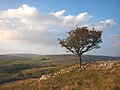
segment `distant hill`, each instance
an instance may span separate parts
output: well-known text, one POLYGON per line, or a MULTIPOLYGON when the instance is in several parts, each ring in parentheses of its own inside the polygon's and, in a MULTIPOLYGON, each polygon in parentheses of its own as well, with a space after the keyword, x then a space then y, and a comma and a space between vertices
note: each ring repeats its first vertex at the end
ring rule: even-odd
POLYGON ((106 56, 92 55, 84 55, 83 54, 82 59, 86 61, 90 61, 103 60, 120 60, 120 57, 116 57, 106 56))
MULTIPOLYGON (((52 55, 46 55, 32 54, 7 54, 5 55, 0 55, 0 60, 7 60, 5 61, 10 60, 38 60, 42 61, 40 60, 45 61, 43 60, 48 61, 50 61, 51 60, 63 62, 63 61, 70 62, 77 62, 78 57, 74 55, 70 54, 66 54, 52 55)), ((105 56, 91 55, 82 55, 82 61, 89 61, 104 60, 120 60, 120 57, 115 57, 105 56)))
POLYGON ((20 53, 22 54, 8 54, 6 55, 13 56, 14 56, 26 58, 33 58, 41 56, 38 54, 24 54, 20 53))
POLYGON ((22 60, 26 60, 27 58, 17 56, 5 55, 0 55, 0 60, 9 61, 22 60))
MULTIPOLYGON (((79 58, 77 56, 70 54, 63 54, 59 55, 41 55, 40 57, 34 58, 35 60, 39 60, 43 58, 47 58, 44 60, 51 60, 62 61, 66 60, 64 61, 71 61, 76 60, 79 58)), ((116 57, 106 56, 92 55, 82 55, 82 61, 90 61, 103 60, 120 60, 120 57, 116 57)))

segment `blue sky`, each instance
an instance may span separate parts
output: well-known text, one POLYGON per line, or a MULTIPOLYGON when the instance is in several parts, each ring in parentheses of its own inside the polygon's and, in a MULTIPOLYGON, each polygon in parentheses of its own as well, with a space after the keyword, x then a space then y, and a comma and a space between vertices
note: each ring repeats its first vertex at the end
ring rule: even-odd
POLYGON ((109 56, 120 56, 120 9, 119 11, 120 5, 120 0, 83 0, 60 0, 62 1, 54 0, 5 0, 1 0, 0 5, 0 48, 1 54, 10 53, 27 53, 48 54, 59 54, 67 52, 64 48, 63 50, 58 43, 57 39, 60 37, 60 38, 64 38, 65 37, 67 32, 74 28, 76 24, 81 27, 82 26, 94 27, 99 30, 103 30, 103 43, 101 44, 101 48, 97 50, 93 50, 87 53, 88 54, 108 55, 109 56))

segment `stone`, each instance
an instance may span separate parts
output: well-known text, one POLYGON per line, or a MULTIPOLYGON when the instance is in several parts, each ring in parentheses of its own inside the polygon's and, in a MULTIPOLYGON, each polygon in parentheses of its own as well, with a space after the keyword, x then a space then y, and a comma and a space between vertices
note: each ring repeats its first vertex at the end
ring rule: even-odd
POLYGON ((44 74, 46 75, 42 75, 39 80, 38 82, 42 80, 45 80, 53 76, 51 75, 53 74, 44 74))

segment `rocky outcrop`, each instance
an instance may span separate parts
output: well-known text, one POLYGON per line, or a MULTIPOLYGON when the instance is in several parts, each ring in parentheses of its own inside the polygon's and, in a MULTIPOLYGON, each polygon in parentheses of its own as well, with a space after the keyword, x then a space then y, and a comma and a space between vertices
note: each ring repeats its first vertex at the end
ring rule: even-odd
POLYGON ((87 63, 79 68, 79 70, 85 70, 98 69, 107 69, 112 68, 115 63, 114 61, 95 61, 97 62, 93 62, 87 63))
POLYGON ((41 80, 45 80, 53 76, 52 74, 44 74, 46 75, 42 75, 39 80, 38 82, 41 80))
POLYGON ((61 69, 60 71, 53 74, 46 74, 41 76, 38 82, 42 80, 45 80, 49 78, 54 77, 59 74, 63 74, 69 72, 75 71, 75 70, 79 71, 84 70, 99 69, 110 69, 116 64, 119 62, 120 62, 120 61, 93 61, 89 62, 84 62, 83 65, 78 67, 77 65, 69 67, 70 68, 61 69))

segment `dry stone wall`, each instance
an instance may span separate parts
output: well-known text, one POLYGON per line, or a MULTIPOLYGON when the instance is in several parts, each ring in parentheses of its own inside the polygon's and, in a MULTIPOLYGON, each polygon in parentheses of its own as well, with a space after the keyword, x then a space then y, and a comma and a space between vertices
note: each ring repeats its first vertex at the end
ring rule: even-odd
POLYGON ((84 62, 81 67, 80 65, 79 68, 76 64, 76 66, 72 66, 68 68, 62 69, 58 72, 53 74, 46 74, 41 76, 38 82, 42 80, 45 80, 49 78, 54 77, 59 74, 61 74, 74 71, 75 70, 79 71, 84 70, 98 69, 110 69, 116 64, 119 62, 120 62, 119 60, 117 61, 98 61, 84 62))

